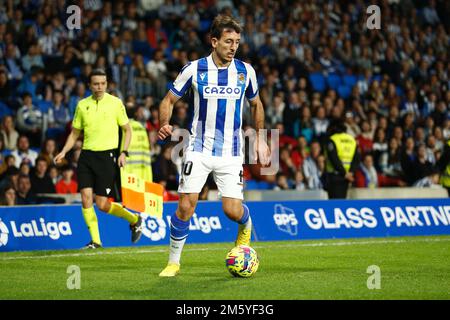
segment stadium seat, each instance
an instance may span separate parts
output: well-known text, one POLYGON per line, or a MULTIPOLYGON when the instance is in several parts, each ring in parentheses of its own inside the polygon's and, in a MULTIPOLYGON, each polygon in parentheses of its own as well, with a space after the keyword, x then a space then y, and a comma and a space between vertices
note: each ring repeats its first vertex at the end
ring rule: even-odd
POLYGON ((13 113, 11 109, 5 104, 2 102, 0 102, 0 118, 1 120, 4 116, 8 115, 12 115, 13 113))
POLYGON ((344 75, 343 78, 343 83, 351 88, 353 88, 354 85, 356 85, 357 81, 358 80, 356 75, 344 75))
POLYGON ((73 75, 76 75, 74 76, 79 77, 81 74, 81 68, 79 67, 74 67, 72 70, 73 75))
POLYGON ((328 87, 334 90, 338 90, 337 89, 342 83, 341 77, 338 74, 334 73, 330 73, 326 79, 327 81, 328 87))
POLYGON ((205 32, 209 30, 211 24, 211 20, 201 20, 200 23, 200 27, 199 25, 200 32, 205 32))
POLYGON ((132 65, 132 60, 130 56, 129 55, 125 55, 124 58, 124 64, 128 66, 132 65))
POLYGON ((245 183, 245 188, 243 189, 248 190, 256 190, 260 189, 258 187, 258 182, 254 180, 246 180, 245 183))
POLYGON ((42 100, 38 100, 36 101, 36 105, 42 113, 47 113, 49 108, 51 107, 52 103, 50 101, 42 100))
POLYGON ((349 97, 351 93, 351 88, 347 85, 340 85, 337 90, 338 95, 342 98, 345 99, 349 97))
POLYGON ((260 181, 258 184, 258 189, 261 190, 269 190, 273 189, 273 184, 269 183, 270 182, 260 181))
POLYGON ((376 80, 379 82, 382 80, 382 76, 380 75, 374 75, 371 80, 372 83, 375 79, 376 80))
POLYGON ((314 90, 316 91, 323 92, 326 88, 326 83, 325 78, 322 73, 318 72, 314 72, 316 73, 312 73, 309 75, 309 79, 314 90))

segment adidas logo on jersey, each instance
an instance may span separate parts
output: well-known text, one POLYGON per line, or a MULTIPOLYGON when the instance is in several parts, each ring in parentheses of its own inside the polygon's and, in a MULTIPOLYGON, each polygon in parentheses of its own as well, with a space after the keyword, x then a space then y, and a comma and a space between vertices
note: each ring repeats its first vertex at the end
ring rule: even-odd
POLYGON ((221 86, 207 86, 203 87, 203 97, 206 98, 231 99, 239 99, 241 95, 241 88, 239 87, 221 86))

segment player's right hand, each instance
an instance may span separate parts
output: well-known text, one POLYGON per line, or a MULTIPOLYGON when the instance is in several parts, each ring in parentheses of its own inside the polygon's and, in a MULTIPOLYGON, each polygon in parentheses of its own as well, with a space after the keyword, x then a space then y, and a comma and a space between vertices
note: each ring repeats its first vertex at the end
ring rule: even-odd
POLYGON ((65 157, 65 153, 64 152, 60 152, 59 154, 55 156, 54 160, 53 160, 55 164, 60 164, 64 158, 65 157))
POLYGON ((161 127, 158 133, 158 139, 163 140, 169 136, 172 135, 173 126, 172 126, 168 124, 161 127))

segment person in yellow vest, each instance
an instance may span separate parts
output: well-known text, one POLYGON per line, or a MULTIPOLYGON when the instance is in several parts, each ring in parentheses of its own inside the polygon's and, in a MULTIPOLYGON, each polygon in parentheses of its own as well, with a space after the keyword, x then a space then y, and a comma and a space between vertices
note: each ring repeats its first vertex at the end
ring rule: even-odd
POLYGON ((101 211, 121 218, 129 222, 130 226, 132 243, 136 243, 141 237, 143 225, 143 220, 140 216, 129 211, 117 202, 111 201, 110 197, 115 197, 114 189, 117 167, 125 167, 129 144, 132 136, 131 129, 124 105, 120 99, 106 92, 107 86, 107 75, 103 69, 94 69, 89 76, 89 85, 92 95, 78 102, 72 124, 72 130, 62 150, 54 159, 55 164, 60 164, 66 155, 72 148, 83 130, 83 145, 77 167, 78 187, 81 194, 82 204, 81 210, 92 240, 83 249, 96 249, 102 247, 96 214, 93 206, 94 202, 101 211), (124 147, 119 155, 117 151, 119 144, 119 126, 124 132, 124 147))
MULTIPOLYGON (((126 165, 122 170, 127 173, 135 174, 139 178, 152 183, 152 170, 150 149, 150 145, 147 130, 140 122, 135 120, 137 109, 133 108, 127 109, 127 114, 130 120, 130 124, 133 134, 128 149, 128 157, 126 165)), ((124 149, 124 139, 122 140, 120 151, 124 149)))
POLYGON ((328 132, 329 137, 326 143, 326 188, 330 199, 345 199, 347 196, 347 191, 350 183, 354 181, 354 174, 358 167, 360 157, 357 148, 357 143, 353 136, 345 132, 346 128, 342 122, 336 120, 329 125, 328 132))
POLYGON ((449 197, 450 197, 450 139, 448 139, 444 151, 442 155, 437 163, 437 165, 441 173, 440 183, 447 189, 449 197))

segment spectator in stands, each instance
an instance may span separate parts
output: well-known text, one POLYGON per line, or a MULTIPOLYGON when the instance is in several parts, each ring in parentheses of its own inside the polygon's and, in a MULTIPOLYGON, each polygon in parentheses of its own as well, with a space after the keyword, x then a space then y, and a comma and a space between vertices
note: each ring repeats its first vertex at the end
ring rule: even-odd
POLYGON ((70 118, 72 119, 74 115, 77 103, 82 99, 83 99, 88 96, 87 95, 86 86, 83 82, 78 82, 76 88, 76 94, 70 97, 68 106, 70 118))
POLYGON ((377 170, 382 171, 379 165, 381 161, 380 160, 381 156, 388 153, 388 144, 386 139, 386 135, 384 129, 380 127, 378 127, 375 132, 375 137, 373 145, 373 154, 375 166, 377 170))
POLYGON ((430 174, 423 178, 416 181, 413 185, 413 187, 428 188, 441 188, 441 186, 439 182, 440 175, 438 170, 433 170, 430 174))
POLYGON ((433 170, 433 164, 427 159, 427 155, 426 148, 425 144, 421 144, 419 145, 418 145, 415 159, 412 164, 412 171, 413 183, 431 174, 433 170))
POLYGON ((17 205, 30 205, 37 204, 37 198, 35 194, 31 191, 31 184, 30 177, 25 175, 20 175, 18 178, 17 200, 17 205))
POLYGON ((36 165, 33 172, 30 176, 31 186, 31 191, 36 194, 39 193, 55 193, 55 186, 50 178, 47 173, 48 166, 47 161, 43 158, 36 158, 36 165))
POLYGON ((294 186, 295 190, 300 191, 305 190, 306 188, 305 182, 304 180, 304 176, 302 171, 301 168, 296 172, 295 177, 294 186))
POLYGON ((21 62, 18 60, 22 57, 20 57, 20 52, 16 51, 16 46, 13 44, 10 44, 6 45, 6 51, 4 59, 8 70, 8 78, 9 78, 16 81, 20 81, 23 77, 23 73, 21 69, 21 62))
POLYGON ((1 135, 3 138, 4 145, 5 149, 11 150, 15 150, 17 147, 17 141, 19 137, 19 133, 15 130, 13 116, 7 115, 5 117, 4 115, 2 122, 2 126, 0 130, 1 135))
MULTIPOLYGON (((51 138, 47 138, 44 142, 40 154, 39 152, 39 157, 45 159, 47 163, 48 166, 50 166, 54 163, 53 159, 58 153, 58 151, 55 140, 51 138)), ((61 162, 66 163, 66 160, 61 162)))
POLYGON ((164 146, 161 154, 158 161, 158 166, 160 169, 160 171, 153 172, 156 174, 155 178, 155 182, 162 184, 166 189, 171 190, 176 190, 178 185, 177 176, 178 178, 178 170, 176 166, 171 159, 171 154, 173 146, 169 144, 164 146))
POLYGON ((362 155, 366 154, 367 153, 371 153, 373 148, 373 137, 370 123, 366 120, 363 120, 361 126, 361 132, 359 136, 358 135, 356 139, 358 143, 358 147, 361 154, 362 155))
POLYGON ((32 99, 41 99, 44 92, 44 86, 43 77, 44 79, 43 69, 39 68, 40 67, 33 66, 30 71, 30 72, 25 75, 22 79, 17 90, 17 93, 22 95, 27 93, 31 95, 32 99))
POLYGON ((288 178, 293 179, 297 170, 297 169, 292 160, 290 153, 291 152, 288 146, 286 146, 281 148, 280 153, 280 172, 281 172, 288 178))
POLYGON ((316 116, 312 119, 314 135, 315 137, 320 139, 322 137, 326 135, 327 129, 329 124, 329 120, 326 117, 326 111, 324 107, 320 107, 317 109, 316 116))
POLYGON ((19 168, 20 173, 21 175, 25 175, 29 176, 31 171, 31 167, 29 163, 25 162, 22 162, 19 168))
POLYGON ((10 167, 15 167, 15 159, 13 155, 9 154, 9 155, 4 156, 3 162, 0 165, 0 181, 4 178, 4 174, 7 172, 10 167))
POLYGON ((311 144, 309 156, 304 160, 302 167, 307 188, 312 190, 315 189, 322 189, 323 187, 321 178, 322 174, 319 165, 319 157, 321 153, 321 147, 319 141, 313 141, 311 144))
POLYGON ((162 50, 157 49, 154 54, 153 59, 148 62, 145 67, 148 75, 153 84, 153 86, 156 98, 161 99, 164 95, 166 90, 167 74, 167 66, 163 54, 162 50))
POLYGON ((353 112, 349 111, 345 113, 345 120, 346 132, 351 135, 355 138, 360 135, 361 131, 359 127, 354 118, 353 112))
POLYGON ((40 47, 37 43, 33 43, 29 46, 27 54, 22 58, 22 68, 26 71, 24 72, 29 72, 33 66, 44 68, 44 64, 40 50, 41 50, 40 47))
POLYGON ((13 186, 14 185, 9 184, 1 189, 0 194, 0 206, 14 206, 17 204, 16 197, 16 191, 13 186))
POLYGON ((288 178, 283 173, 279 172, 276 176, 276 185, 275 185, 273 190, 289 190, 290 188, 288 181, 288 178))
POLYGON ((41 110, 35 106, 32 102, 32 97, 29 93, 23 94, 23 106, 18 110, 17 115, 17 122, 18 128, 21 133, 25 133, 33 143, 35 145, 39 145, 41 137, 43 126, 43 115, 41 110))
POLYGON ((406 185, 402 180, 380 174, 376 170, 373 161, 373 156, 368 153, 363 156, 363 160, 361 164, 359 169, 355 172, 355 186, 358 188, 375 188, 389 186, 404 186, 406 185))
POLYGON ((420 116, 420 112, 417 100, 416 99, 416 94, 414 90, 410 89, 411 90, 408 90, 406 98, 404 102, 402 103, 400 115, 402 116, 408 113, 412 114, 414 121, 414 118, 419 118, 420 116))
POLYGON ((69 112, 66 106, 63 102, 64 97, 63 92, 59 90, 55 90, 53 93, 53 102, 52 106, 48 109, 48 127, 52 129, 53 136, 57 137, 64 133, 66 125, 70 120, 69 112))
POLYGON ((285 107, 285 103, 284 103, 282 98, 279 94, 273 98, 273 104, 271 103, 268 104, 266 110, 266 122, 268 127, 271 128, 275 126, 275 124, 283 121, 283 112, 285 107))
POLYGON ((22 135, 18 138, 17 145, 17 149, 12 152, 13 157, 14 156, 15 160, 15 164, 16 168, 19 168, 21 163, 24 162, 29 163, 32 167, 35 165, 35 161, 38 156, 38 153, 30 148, 30 145, 28 137, 24 135, 22 135))
POLYGON ((50 165, 48 168, 48 174, 52 182, 55 186, 56 188, 56 185, 61 178, 60 172, 58 168, 54 165, 50 165))
POLYGON ((73 180, 73 176, 74 172, 72 168, 69 166, 65 166, 62 170, 62 178, 57 182, 55 187, 56 191, 56 193, 61 194, 76 194, 77 192, 78 186, 77 182, 73 180))

